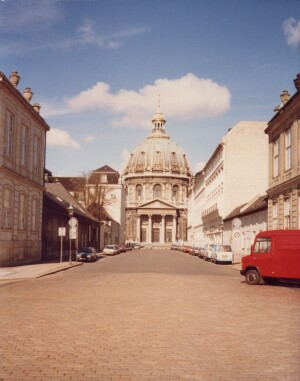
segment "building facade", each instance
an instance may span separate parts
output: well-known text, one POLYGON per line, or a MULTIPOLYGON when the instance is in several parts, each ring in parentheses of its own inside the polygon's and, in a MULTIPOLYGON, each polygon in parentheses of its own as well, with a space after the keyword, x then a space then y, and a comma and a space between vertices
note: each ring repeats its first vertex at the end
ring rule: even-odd
POLYGON ((121 180, 119 172, 106 165, 92 171, 85 176, 77 177, 53 177, 52 181, 60 182, 76 200, 94 216, 98 220, 101 225, 100 249, 102 250, 107 244, 116 244, 125 242, 125 208, 126 192, 121 180))
POLYGON ((165 131, 166 121, 159 107, 152 119, 153 128, 151 133, 131 154, 123 174, 123 180, 127 189, 126 210, 126 242, 138 242, 147 245, 167 246, 173 242, 180 240, 186 241, 187 233, 187 197, 191 174, 186 156, 180 147, 172 141, 165 131))
POLYGON ((300 229, 300 72, 294 81, 296 92, 291 98, 286 89, 281 95, 282 105, 275 108, 276 114, 269 122, 265 131, 269 139, 269 165, 270 169, 269 174, 268 199, 268 221, 269 229, 300 229))
POLYGON ((239 260, 242 256, 250 254, 251 248, 255 237, 259 232, 267 230, 268 226, 267 224, 268 208, 267 195, 255 197, 247 203, 241 205, 236 208, 227 216, 223 220, 224 226, 223 241, 230 244, 234 253, 235 260, 239 260))
POLYGON ((46 133, 49 129, 48 125, 39 113, 40 106, 36 103, 32 106, 30 102, 32 95, 30 88, 26 88, 23 95, 17 88, 20 78, 17 72, 13 72, 9 79, 0 71, 0 266, 11 265, 36 262, 41 259, 42 245, 42 213, 44 182, 44 172, 46 137, 46 133))
POLYGON ((244 203, 248 202, 256 196, 265 194, 267 188, 268 164, 268 140, 264 132, 267 123, 261 122, 243 121, 231 128, 223 138, 201 172, 196 177, 192 192, 190 194, 198 212, 189 211, 189 230, 194 237, 196 230, 200 240, 229 243, 224 241, 224 224, 223 219, 231 213, 235 208, 244 203), (200 234, 202 229, 203 235, 200 234))

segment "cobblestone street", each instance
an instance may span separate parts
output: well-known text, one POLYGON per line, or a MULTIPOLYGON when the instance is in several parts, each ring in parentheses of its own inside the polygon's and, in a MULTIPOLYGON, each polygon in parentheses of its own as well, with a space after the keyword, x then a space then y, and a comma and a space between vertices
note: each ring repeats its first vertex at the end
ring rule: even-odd
POLYGON ((145 252, 137 254, 129 253, 88 264, 41 278, 0 285, 1 321, 0 337, 1 343, 0 381, 66 380, 79 381, 86 380, 109 381, 167 381, 186 380, 209 381, 295 381, 300 380, 300 339, 299 335, 300 317, 300 289, 295 287, 277 286, 248 286, 236 270, 210 264, 193 257, 179 253, 145 252), (150 262, 162 268, 168 263, 170 271, 149 271, 150 262), (131 271, 125 271, 122 263, 125 259, 131 266, 131 271), (185 275, 183 263, 188 267, 185 275), (145 262, 145 269, 140 268, 145 262))

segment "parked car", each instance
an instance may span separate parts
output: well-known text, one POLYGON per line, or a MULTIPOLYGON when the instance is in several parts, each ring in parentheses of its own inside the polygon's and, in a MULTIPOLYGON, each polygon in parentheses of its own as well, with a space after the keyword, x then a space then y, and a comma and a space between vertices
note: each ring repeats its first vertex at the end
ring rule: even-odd
POLYGON ((213 243, 209 243, 211 244, 207 244, 204 246, 203 255, 203 259, 207 261, 210 261, 211 259, 213 245, 216 245, 213 243))
POLYGON ((77 257, 77 261, 85 261, 89 262, 96 261, 97 259, 97 255, 96 250, 92 247, 82 247, 78 252, 77 257))
POLYGON ((194 247, 193 250, 193 255, 195 256, 199 256, 200 251, 200 247, 194 247))
POLYGON ((232 264, 233 260, 233 253, 230 245, 214 244, 216 245, 212 245, 211 261, 216 264, 219 263, 224 262, 232 264))
POLYGON ((172 244, 171 246, 171 250, 178 250, 178 245, 176 244, 172 244))
POLYGON ((271 230, 258 233, 254 243, 251 247, 251 254, 246 256, 242 257, 242 268, 240 272, 245 278, 246 282, 250 285, 255 285, 260 284, 262 280, 266 283, 273 283, 277 281, 300 283, 300 230, 271 230))
POLYGON ((131 243, 127 243, 126 245, 126 249, 127 251, 131 251, 133 249, 133 245, 131 243))
POLYGON ((103 251, 103 254, 110 255, 115 255, 119 253, 119 250, 116 245, 106 245, 106 246, 103 251))
POLYGON ((133 249, 140 249, 141 247, 142 246, 138 243, 134 243, 133 249))
POLYGON ((127 248, 125 244, 119 244, 118 246, 120 254, 122 252, 126 252, 127 250, 127 248))

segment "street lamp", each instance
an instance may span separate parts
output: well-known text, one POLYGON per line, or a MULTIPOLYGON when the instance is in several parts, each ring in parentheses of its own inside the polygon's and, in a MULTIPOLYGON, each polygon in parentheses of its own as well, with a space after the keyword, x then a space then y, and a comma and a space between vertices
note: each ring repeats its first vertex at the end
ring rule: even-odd
POLYGON ((70 245, 69 260, 69 264, 72 264, 72 260, 71 247, 71 241, 72 243, 70 231, 72 223, 71 220, 72 217, 74 212, 74 207, 70 204, 67 210, 68 210, 69 220, 69 237, 70 245))

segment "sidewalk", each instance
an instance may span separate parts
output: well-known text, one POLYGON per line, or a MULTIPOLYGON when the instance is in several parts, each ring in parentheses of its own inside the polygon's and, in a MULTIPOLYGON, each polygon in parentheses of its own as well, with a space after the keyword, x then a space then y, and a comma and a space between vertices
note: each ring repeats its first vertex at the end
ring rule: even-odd
POLYGON ((53 262, 33 264, 29 265, 25 265, 9 267, 0 267, 0 281, 11 280, 18 280, 43 277, 43 276, 66 270, 73 267, 78 266, 83 264, 83 262, 75 262, 73 261, 70 265, 69 262, 61 262, 63 263, 57 262, 58 263, 53 262))

